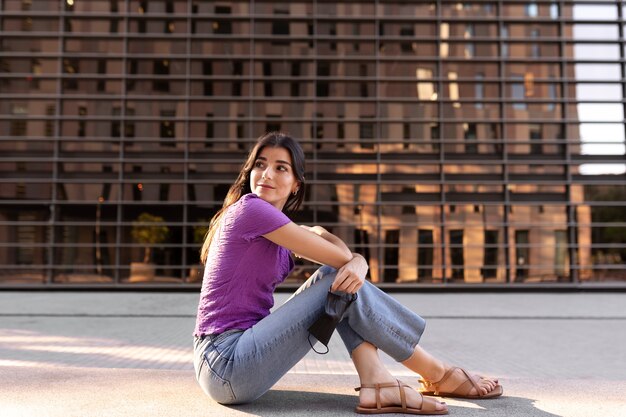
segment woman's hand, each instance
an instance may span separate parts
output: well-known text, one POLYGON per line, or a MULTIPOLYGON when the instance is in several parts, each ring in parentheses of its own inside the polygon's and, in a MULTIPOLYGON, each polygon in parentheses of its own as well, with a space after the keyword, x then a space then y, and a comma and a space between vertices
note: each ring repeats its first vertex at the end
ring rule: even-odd
POLYGON ((349 293, 356 293, 361 288, 365 281, 365 277, 369 268, 365 258, 359 254, 353 254, 353 258, 338 270, 334 281, 331 287, 331 291, 339 291, 349 293))

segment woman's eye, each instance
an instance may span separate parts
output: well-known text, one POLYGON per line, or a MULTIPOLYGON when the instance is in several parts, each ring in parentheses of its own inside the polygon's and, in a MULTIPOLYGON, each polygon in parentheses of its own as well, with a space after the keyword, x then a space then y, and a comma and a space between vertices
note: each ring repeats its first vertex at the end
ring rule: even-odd
POLYGON ((285 171, 286 173, 287 169, 285 166, 284 166, 280 166, 279 165, 278 170, 283 171, 285 171))
POLYGON ((259 161, 257 161, 254 166, 257 168, 261 168, 263 167, 263 163, 259 161))

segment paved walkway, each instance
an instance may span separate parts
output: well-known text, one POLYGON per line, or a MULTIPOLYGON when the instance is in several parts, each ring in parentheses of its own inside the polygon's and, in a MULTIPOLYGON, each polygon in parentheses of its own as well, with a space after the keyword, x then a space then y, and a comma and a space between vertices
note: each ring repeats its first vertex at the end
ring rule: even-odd
MULTIPOLYGON (((309 354, 267 394, 255 403, 243 406, 225 407, 217 404, 203 394, 194 380, 191 353, 191 339, 198 296, 194 294, 82 292, 0 292, 0 416, 81 416, 289 416, 293 415, 352 416, 357 399, 352 387, 357 385, 358 378, 338 336, 332 337, 329 355, 309 354)), ((626 416, 626 293, 592 293, 513 294, 467 293, 428 293, 424 294, 391 294, 403 303, 426 318, 428 323, 421 345, 448 362, 499 377, 505 388, 506 397, 497 400, 463 401, 446 399, 454 416, 626 416)), ((392 373, 417 386, 417 376, 385 356, 392 373)), ((277 306, 287 298, 287 294, 277 294, 277 306)))

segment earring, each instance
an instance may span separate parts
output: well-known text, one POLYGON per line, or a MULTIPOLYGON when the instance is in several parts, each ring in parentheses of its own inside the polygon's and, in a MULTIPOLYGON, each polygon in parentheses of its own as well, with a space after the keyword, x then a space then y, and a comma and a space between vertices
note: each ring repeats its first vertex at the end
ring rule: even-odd
POLYGON ((299 190, 297 189, 291 194, 294 196, 296 196, 299 190))

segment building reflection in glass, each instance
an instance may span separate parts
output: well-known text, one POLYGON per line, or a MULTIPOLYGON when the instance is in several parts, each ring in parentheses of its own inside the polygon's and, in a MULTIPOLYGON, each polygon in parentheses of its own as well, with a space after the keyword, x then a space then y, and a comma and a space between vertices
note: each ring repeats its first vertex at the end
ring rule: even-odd
MULTIPOLYGON (((295 221, 325 225, 370 260, 370 278, 378 283, 459 284, 619 281, 626 279, 624 126, 621 11, 620 4, 587 4, 575 2, 323 2, 79 1, 6 0, 1 2, 0 37, 0 284, 86 284, 147 283, 196 285, 202 274, 197 255, 208 221, 219 207, 249 147, 264 131, 283 130, 300 139, 308 155, 308 199, 295 221)), ((316 268, 300 263, 288 281, 302 281, 316 268)))

